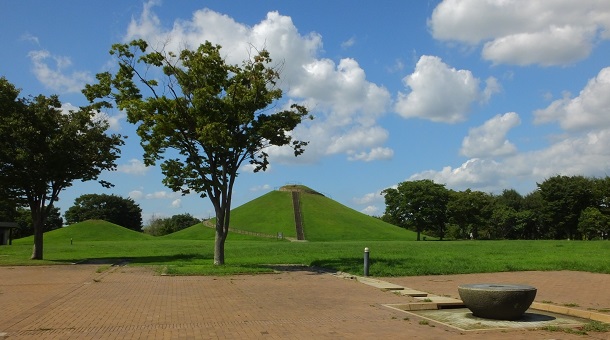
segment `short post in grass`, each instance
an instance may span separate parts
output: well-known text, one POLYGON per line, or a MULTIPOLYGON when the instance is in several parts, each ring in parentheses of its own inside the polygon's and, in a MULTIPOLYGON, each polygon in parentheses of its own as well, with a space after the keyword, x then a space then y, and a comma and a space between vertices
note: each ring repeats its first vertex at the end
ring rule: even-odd
POLYGON ((369 249, 367 246, 364 250, 364 276, 368 276, 369 274, 369 249))

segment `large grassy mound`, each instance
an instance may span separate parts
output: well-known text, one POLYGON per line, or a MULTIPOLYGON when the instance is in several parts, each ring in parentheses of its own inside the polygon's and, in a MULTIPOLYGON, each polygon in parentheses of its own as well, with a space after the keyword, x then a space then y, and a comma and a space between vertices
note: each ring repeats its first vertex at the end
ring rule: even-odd
MULTIPOLYGON (((69 243, 72 239, 74 242, 85 241, 110 241, 149 240, 153 236, 131 230, 109 222, 101 220, 89 220, 44 233, 44 242, 64 242, 69 243)), ((29 236, 21 239, 14 240, 14 244, 33 243, 33 236, 29 236)))
MULTIPOLYGON (((344 241, 373 240, 416 240, 416 234, 354 210, 320 194, 313 190, 300 185, 296 191, 300 192, 305 239, 309 241, 344 241)), ((289 190, 273 191, 232 210, 231 217, 231 228, 275 235, 280 231, 287 237, 296 237, 291 188, 285 188, 289 190)))

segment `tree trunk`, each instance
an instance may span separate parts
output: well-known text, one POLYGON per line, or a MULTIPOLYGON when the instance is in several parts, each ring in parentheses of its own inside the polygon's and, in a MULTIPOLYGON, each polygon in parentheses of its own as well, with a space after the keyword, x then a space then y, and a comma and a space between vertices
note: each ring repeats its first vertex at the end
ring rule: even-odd
POLYGON ((224 249, 226 237, 224 237, 224 231, 221 224, 217 223, 215 236, 214 257, 214 265, 224 265, 225 259, 224 249), (219 224, 221 229, 219 231, 219 224))
POLYGON ((31 211, 32 222, 34 231, 34 241, 33 250, 31 258, 33 260, 43 260, 43 240, 44 226, 46 219, 46 215, 47 211, 43 204, 41 208, 38 200, 35 204, 30 205, 31 211))
POLYGON ((219 212, 216 217, 215 235, 214 256, 214 265, 225 265, 225 242, 227 237, 228 229, 228 225, 226 207, 221 207, 219 212))
POLYGON ((43 260, 43 228, 44 224, 41 218, 40 217, 33 219, 34 235, 34 241, 33 250, 31 258, 33 260, 43 260))

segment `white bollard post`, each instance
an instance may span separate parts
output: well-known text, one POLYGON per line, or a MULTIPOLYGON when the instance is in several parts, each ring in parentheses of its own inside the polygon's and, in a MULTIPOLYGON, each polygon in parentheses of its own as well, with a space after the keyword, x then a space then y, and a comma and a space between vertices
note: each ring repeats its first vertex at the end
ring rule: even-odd
POLYGON ((364 250, 364 275, 365 277, 369 275, 369 249, 367 246, 364 250))

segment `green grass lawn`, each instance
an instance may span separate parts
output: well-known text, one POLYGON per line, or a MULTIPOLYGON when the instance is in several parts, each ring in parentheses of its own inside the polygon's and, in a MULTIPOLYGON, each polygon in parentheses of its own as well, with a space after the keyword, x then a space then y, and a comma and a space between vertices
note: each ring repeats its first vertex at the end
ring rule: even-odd
POLYGON ((73 263, 86 260, 93 260, 97 262, 127 260, 133 265, 153 266, 159 270, 173 274, 198 274, 213 275, 272 271, 272 264, 300 264, 318 266, 361 275, 363 270, 363 251, 366 246, 370 248, 370 276, 406 276, 534 270, 575 270, 610 274, 610 242, 605 241, 378 241, 291 242, 269 239, 253 239, 249 236, 230 234, 226 244, 226 265, 219 268, 213 266, 213 229, 203 228, 199 234, 191 230, 191 235, 155 238, 133 232, 111 224, 103 234, 118 234, 120 238, 100 240, 101 236, 89 235, 89 240, 68 227, 45 234, 44 261, 30 261, 32 238, 14 240, 12 246, 0 246, 0 265, 33 265, 73 263), (211 233, 206 237, 200 237, 201 233, 211 233), (67 235, 71 235, 72 245, 67 235))

